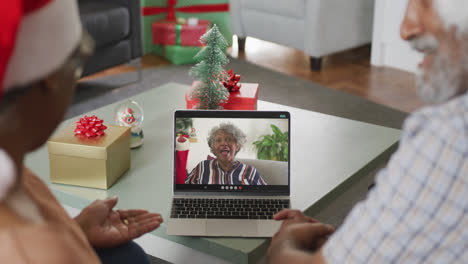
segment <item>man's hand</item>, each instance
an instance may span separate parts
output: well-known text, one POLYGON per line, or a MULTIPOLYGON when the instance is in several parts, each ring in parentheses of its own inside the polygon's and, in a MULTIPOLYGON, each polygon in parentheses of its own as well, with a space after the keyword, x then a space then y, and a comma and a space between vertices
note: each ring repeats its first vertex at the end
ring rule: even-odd
POLYGON ((289 209, 284 209, 279 212, 273 216, 273 220, 283 221, 282 226, 282 227, 290 223, 302 223, 307 222, 314 223, 318 223, 318 221, 311 217, 304 215, 301 211, 297 210, 289 209))
POLYGON ((103 200, 97 200, 84 209, 75 219, 84 232, 92 246, 102 248, 113 247, 130 241, 159 227, 163 220, 160 214, 154 213, 149 213, 148 211, 139 209, 133 210, 112 210, 118 201, 117 196, 103 200))
POLYGON ((297 210, 285 209, 274 216, 274 220, 283 220, 283 223, 279 231, 273 236, 272 241, 267 253, 271 263, 281 263, 285 260, 291 261, 314 261, 321 260, 321 258, 313 254, 315 251, 319 250, 326 241, 329 235, 333 233, 335 229, 329 225, 319 223, 314 219, 305 215, 301 212, 297 210))

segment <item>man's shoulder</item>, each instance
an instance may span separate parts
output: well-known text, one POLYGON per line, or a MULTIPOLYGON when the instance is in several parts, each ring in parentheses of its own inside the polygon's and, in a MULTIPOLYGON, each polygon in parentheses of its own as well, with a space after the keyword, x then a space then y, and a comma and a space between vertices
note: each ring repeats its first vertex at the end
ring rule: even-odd
POLYGON ((422 134, 429 134, 434 137, 440 137, 448 140, 451 138, 464 139, 468 139, 467 130, 464 128, 468 127, 468 94, 460 96, 441 105, 425 107, 411 114, 404 123, 402 140, 412 138, 422 134))

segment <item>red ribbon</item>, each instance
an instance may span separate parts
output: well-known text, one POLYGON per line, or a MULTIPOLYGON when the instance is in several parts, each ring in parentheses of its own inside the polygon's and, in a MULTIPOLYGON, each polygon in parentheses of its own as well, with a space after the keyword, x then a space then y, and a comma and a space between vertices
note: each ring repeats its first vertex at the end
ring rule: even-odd
POLYGON ((231 69, 227 72, 228 76, 228 79, 224 81, 223 82, 224 87, 226 87, 229 91, 231 93, 239 91, 240 87, 241 89, 241 84, 237 82, 239 82, 240 81, 241 75, 237 74, 234 74, 233 70, 231 69))
POLYGON ((105 134, 104 130, 108 128, 103 124, 103 120, 98 118, 94 115, 89 117, 85 115, 84 117, 79 120, 80 121, 76 122, 77 125, 75 131, 75 135, 82 135, 88 137, 88 138, 97 137, 101 136, 105 134))
POLYGON ((209 4, 189 6, 179 7, 175 7, 177 0, 167 0, 168 7, 142 7, 142 15, 145 16, 155 15, 167 12, 166 19, 172 21, 176 20, 175 12, 194 13, 220 12, 229 12, 229 3, 221 4, 209 4))
POLYGON ((179 136, 177 140, 178 142, 182 143, 186 141, 189 136, 185 134, 183 134, 179 136))

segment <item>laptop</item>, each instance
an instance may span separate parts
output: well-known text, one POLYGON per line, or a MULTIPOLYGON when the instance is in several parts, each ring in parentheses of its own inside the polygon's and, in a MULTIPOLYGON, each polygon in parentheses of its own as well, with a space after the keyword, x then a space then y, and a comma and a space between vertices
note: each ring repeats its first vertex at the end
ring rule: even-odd
POLYGON ((258 111, 176 110, 174 114, 174 131, 173 194, 170 216, 167 222, 167 234, 182 236, 249 237, 272 237, 279 229, 281 222, 272 219, 273 215, 285 208, 290 208, 290 113, 283 111, 258 111))

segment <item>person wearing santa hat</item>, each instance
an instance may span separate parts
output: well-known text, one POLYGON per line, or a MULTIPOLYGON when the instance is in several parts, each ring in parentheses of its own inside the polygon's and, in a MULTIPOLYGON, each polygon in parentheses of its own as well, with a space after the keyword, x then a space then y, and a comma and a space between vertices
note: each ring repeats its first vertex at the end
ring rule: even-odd
POLYGON ((371 189, 367 199, 355 206, 340 228, 335 233, 333 227, 318 222, 297 210, 284 210, 275 215, 276 220, 284 221, 280 229, 273 238, 267 254, 271 263, 468 263, 468 47, 468 0, 410 0, 400 30, 401 37, 409 42, 413 48, 425 55, 419 66, 418 88, 421 98, 432 104, 412 114, 405 122, 399 148, 386 167, 377 175, 375 187, 371 189))
POLYGON ((149 263, 147 254, 131 240, 155 229, 162 223, 161 215, 143 210, 113 210, 117 202, 117 197, 96 201, 87 207, 74 219, 70 218, 43 182, 32 172, 23 166, 25 154, 34 150, 44 144, 63 118, 73 94, 76 80, 80 77, 85 59, 93 52, 93 42, 81 26, 76 0, 9 0, 0 2, 0 243, 0 263, 149 263))

